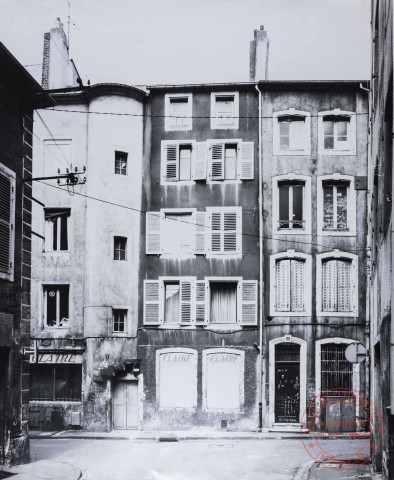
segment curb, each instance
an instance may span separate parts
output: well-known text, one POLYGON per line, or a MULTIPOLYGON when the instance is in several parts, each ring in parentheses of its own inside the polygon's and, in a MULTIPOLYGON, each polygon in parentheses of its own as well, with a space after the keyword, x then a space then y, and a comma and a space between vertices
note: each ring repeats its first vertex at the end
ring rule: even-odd
POLYGON ((298 467, 297 471, 294 476, 292 480, 308 480, 309 474, 311 469, 315 462, 312 460, 310 460, 299 467, 298 467))

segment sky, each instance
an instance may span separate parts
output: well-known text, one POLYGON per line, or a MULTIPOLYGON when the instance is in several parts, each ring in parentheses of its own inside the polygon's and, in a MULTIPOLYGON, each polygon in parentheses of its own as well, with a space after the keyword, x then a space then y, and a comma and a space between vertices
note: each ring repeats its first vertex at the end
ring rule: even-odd
POLYGON ((263 25, 270 39, 269 67, 269 80, 334 80, 369 79, 370 73, 370 0, 0 0, 0 40, 23 65, 34 65, 38 70, 42 61, 43 34, 54 27, 56 17, 60 17, 67 33, 68 1, 71 5, 70 56, 75 62, 84 83, 115 82, 136 85, 140 84, 226 82, 249 81, 249 43, 253 36, 253 31, 263 25))

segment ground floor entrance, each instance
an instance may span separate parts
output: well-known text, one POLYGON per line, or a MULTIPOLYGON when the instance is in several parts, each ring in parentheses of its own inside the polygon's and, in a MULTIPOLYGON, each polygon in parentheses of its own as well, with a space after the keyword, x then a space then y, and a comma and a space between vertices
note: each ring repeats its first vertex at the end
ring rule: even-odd
POLYGON ((116 381, 113 385, 113 428, 121 430, 136 429, 138 428, 138 381, 116 381))
POLYGON ((287 343, 289 344, 281 344, 276 346, 275 357, 275 422, 280 423, 298 423, 300 415, 300 345, 287 343))

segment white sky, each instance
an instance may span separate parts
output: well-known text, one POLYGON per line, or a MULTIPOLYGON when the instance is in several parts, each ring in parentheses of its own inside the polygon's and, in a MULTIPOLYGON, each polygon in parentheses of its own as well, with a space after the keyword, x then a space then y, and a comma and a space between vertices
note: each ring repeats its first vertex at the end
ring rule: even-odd
MULTIPOLYGON (((116 82, 132 84, 227 82, 249 80, 249 42, 253 37, 253 30, 264 24, 270 39, 269 79, 368 79, 370 59, 370 0, 70 0, 72 18, 70 52, 84 81, 88 78, 93 82, 116 82)), ((68 0, 0 0, 0 39, 23 65, 42 63, 43 34, 54 26, 55 18, 60 15, 67 31, 68 0)))

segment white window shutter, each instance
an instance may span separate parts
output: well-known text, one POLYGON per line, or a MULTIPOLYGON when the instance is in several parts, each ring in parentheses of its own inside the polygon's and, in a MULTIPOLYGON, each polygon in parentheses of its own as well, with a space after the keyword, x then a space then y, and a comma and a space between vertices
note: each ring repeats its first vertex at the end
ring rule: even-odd
POLYGON ((258 321, 258 310, 257 306, 258 302, 258 283, 256 280, 250 281, 245 281, 245 280, 241 282, 241 296, 240 300, 241 306, 241 312, 240 321, 241 325, 257 325, 258 321))
POLYGON ((179 167, 178 169, 179 161, 179 151, 178 144, 166 144, 163 151, 164 157, 164 172, 163 170, 164 181, 178 181, 179 177, 179 167))
POLYGON ((180 282, 180 323, 183 325, 192 325, 192 280, 184 280, 180 282))
POLYGON ((238 164, 238 174, 237 172, 238 179, 245 180, 254 180, 254 142, 241 142, 240 148, 240 152, 238 164))
POLYGON ((290 259, 284 259, 282 260, 278 260, 276 264, 276 311, 281 312, 290 311, 290 259))
POLYGON ((12 267, 11 251, 12 229, 12 202, 13 198, 12 185, 12 181, 10 177, 0 174, 0 272, 9 273, 12 267))
POLYGON ((304 278, 304 270, 305 262, 302 260, 293 259, 295 260, 291 260, 291 311, 298 312, 305 311, 304 292, 304 287, 305 283, 304 278))
MULTIPOLYGON (((239 224, 239 219, 237 219, 237 212, 223 212, 223 253, 237 252, 237 224, 239 224)), ((216 214, 212 214, 213 217, 216 214)))
POLYGON ((208 286, 206 281, 202 280, 200 281, 196 281, 195 302, 195 325, 203 325, 207 324, 207 306, 206 304, 208 296, 208 292, 207 290, 208 286))
POLYGON ((213 212, 209 214, 210 224, 211 241, 209 247, 212 253, 221 253, 223 250, 223 212, 213 212))
POLYGON ((224 143, 212 143, 210 146, 210 171, 209 175, 212 180, 224 180, 224 143))
POLYGON ((351 266, 352 262, 345 260, 337 260, 337 274, 338 290, 337 294, 338 312, 348 312, 352 311, 351 298, 351 292, 352 288, 351 281, 351 266))
POLYGON ((160 281, 146 280, 144 282, 144 325, 158 325, 161 323, 160 316, 160 281))
POLYGON ((161 254, 160 230, 161 220, 161 216, 160 212, 146 212, 146 254, 161 254))
POLYGON ((337 269, 336 260, 328 260, 323 262, 322 269, 322 312, 331 312, 336 311, 337 305, 337 269))
POLYGON ((195 229, 196 227, 195 234, 195 247, 194 254, 205 254, 205 246, 206 224, 206 212, 195 212, 195 229))
POLYGON ((194 157, 193 168, 192 179, 196 181, 201 180, 206 180, 207 172, 207 165, 206 146, 206 142, 197 142, 195 148, 195 153, 194 157))

